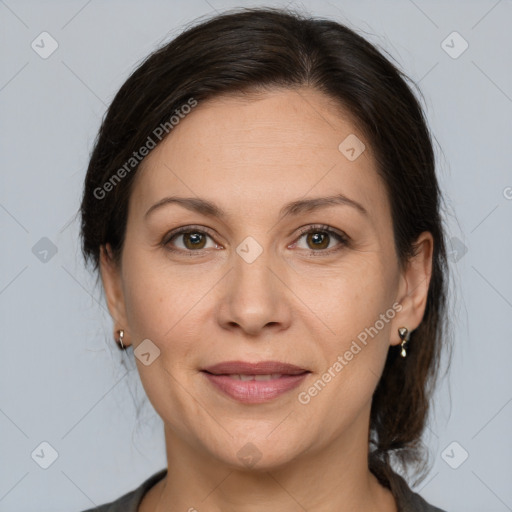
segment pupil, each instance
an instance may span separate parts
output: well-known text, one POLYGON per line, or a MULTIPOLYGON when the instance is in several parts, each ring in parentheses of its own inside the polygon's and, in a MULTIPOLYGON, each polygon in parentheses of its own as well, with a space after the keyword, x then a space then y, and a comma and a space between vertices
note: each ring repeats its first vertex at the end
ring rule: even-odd
POLYGON ((324 233, 317 232, 310 235, 310 236, 313 240, 313 244, 318 248, 318 247, 323 248, 325 247, 325 242, 327 238, 326 234, 324 233))
POLYGON ((197 248, 201 242, 201 240, 202 234, 198 233, 190 233, 185 235, 185 239, 193 248, 197 248))

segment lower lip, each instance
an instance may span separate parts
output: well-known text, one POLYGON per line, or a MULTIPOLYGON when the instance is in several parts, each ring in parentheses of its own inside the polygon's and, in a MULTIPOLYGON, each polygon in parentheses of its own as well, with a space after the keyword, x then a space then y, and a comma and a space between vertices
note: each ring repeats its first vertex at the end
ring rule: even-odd
POLYGON ((232 398, 241 402, 254 404, 267 402, 299 386, 309 373, 305 373, 298 375, 285 375, 276 379, 265 381, 244 381, 232 378, 226 375, 214 375, 206 372, 202 372, 215 387, 232 398))

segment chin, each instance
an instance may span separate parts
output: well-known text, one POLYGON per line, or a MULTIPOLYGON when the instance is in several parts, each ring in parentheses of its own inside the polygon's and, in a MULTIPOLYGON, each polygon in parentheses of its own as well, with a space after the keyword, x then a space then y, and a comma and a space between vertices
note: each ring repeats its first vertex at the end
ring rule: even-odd
POLYGON ((289 437, 286 444, 283 444, 283 440, 276 437, 274 440, 270 441, 264 437, 259 438, 253 435, 252 440, 235 441, 229 446, 223 447, 213 455, 233 470, 238 471, 245 471, 257 473, 277 469, 293 462, 299 454, 297 450, 297 445, 289 437))

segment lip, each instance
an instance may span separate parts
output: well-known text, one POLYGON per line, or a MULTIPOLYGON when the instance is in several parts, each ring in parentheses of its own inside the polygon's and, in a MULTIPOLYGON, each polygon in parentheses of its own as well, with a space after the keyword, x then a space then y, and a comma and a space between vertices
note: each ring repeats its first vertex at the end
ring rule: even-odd
POLYGON ((290 364, 274 361, 265 361, 254 363, 239 361, 230 361, 217 364, 203 369, 202 373, 215 388, 224 394, 242 403, 251 404, 263 403, 274 399, 300 385, 310 372, 309 370, 290 364), (246 375, 265 375, 278 374, 281 376, 262 381, 254 380, 242 381, 230 376, 239 374, 246 375))
POLYGON ((203 371, 217 375, 239 374, 254 375, 274 374, 297 375, 309 371, 304 368, 294 365, 277 361, 263 361, 255 363, 240 361, 226 361, 204 368, 203 371))

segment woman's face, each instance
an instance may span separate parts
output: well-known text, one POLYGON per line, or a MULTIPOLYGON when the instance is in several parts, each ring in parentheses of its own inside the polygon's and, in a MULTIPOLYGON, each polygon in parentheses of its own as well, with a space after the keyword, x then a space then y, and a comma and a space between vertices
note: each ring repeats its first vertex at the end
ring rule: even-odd
POLYGON ((108 303, 117 327, 125 330, 125 340, 146 355, 136 360, 142 383, 153 406, 164 421, 167 435, 196 454, 235 466, 275 467, 303 456, 311 457, 328 449, 367 445, 370 405, 390 344, 399 344, 398 327, 416 328, 423 317, 432 248, 427 239, 417 264, 401 273, 395 251, 389 201, 376 169, 369 142, 324 94, 304 87, 296 90, 277 90, 248 98, 227 96, 199 104, 144 161, 133 187, 120 268, 102 254, 102 272, 108 303), (204 371, 220 362, 273 362, 295 365, 298 370, 267 366, 256 369, 235 367, 213 370, 217 378, 204 371), (252 380, 251 373, 278 374, 252 380), (186 228, 185 233, 173 234, 179 228, 186 228))

